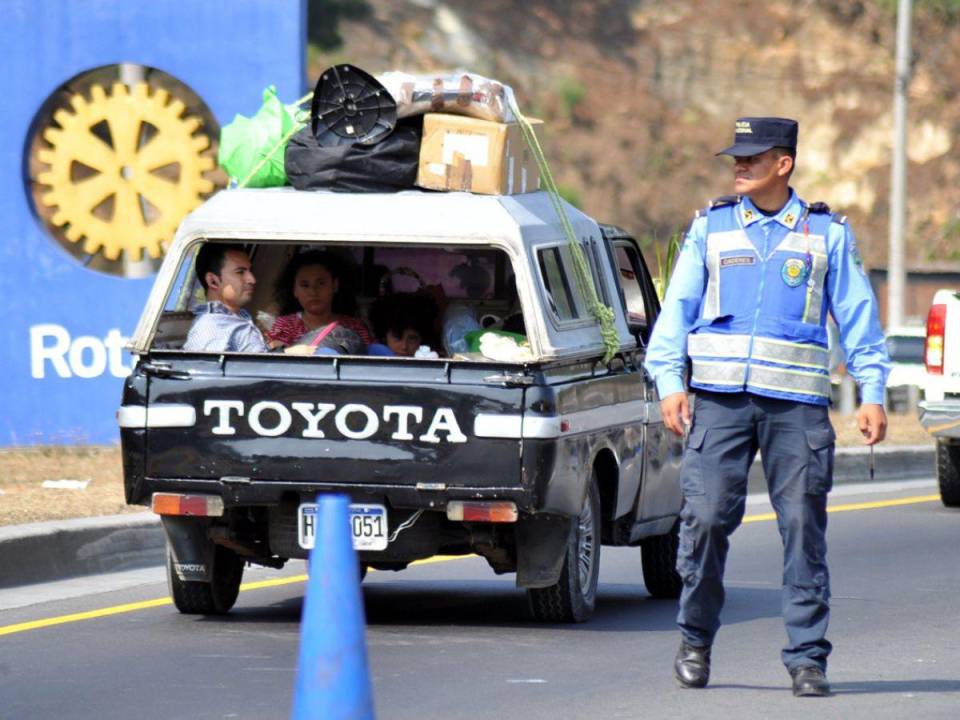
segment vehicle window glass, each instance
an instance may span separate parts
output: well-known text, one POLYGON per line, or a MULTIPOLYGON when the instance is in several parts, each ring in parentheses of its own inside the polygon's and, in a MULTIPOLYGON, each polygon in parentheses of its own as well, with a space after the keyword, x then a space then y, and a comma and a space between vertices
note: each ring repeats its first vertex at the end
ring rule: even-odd
POLYGON ((571 284, 564 269, 560 247, 552 247, 538 251, 538 260, 549 302, 553 311, 561 321, 577 319, 579 315, 571 288, 571 284))
POLYGON ((199 245, 193 251, 185 255, 178 270, 177 277, 166 300, 165 310, 169 312, 182 311, 187 311, 198 304, 204 302, 204 296, 203 289, 196 277, 194 270, 194 262, 199 245))
POLYGON ((629 324, 646 324, 648 320, 648 314, 643 294, 638 260, 635 248, 624 244, 616 244, 615 249, 615 255, 620 283, 624 293, 625 309, 629 324))
POLYGON ((886 344, 889 356, 893 362, 910 363, 920 364, 923 363, 925 338, 917 336, 891 336, 886 338, 886 344))
POLYGON ((585 248, 585 252, 589 258, 593 274, 594 283, 598 298, 603 305, 611 305, 610 296, 605 279, 600 271, 603 265, 600 260, 598 244, 592 242, 590 248, 585 248))
MULTIPOLYGON (((283 244, 245 243, 257 281, 253 297, 243 308, 263 332, 273 328, 278 316, 291 313, 282 307, 278 287, 284 280, 284 271, 298 254, 307 251, 321 251, 335 257, 340 274, 336 292, 337 312, 362 324, 375 337, 371 314, 375 301, 381 297, 417 295, 433 303, 435 317, 418 318, 425 326, 418 329, 424 344, 434 348, 441 347, 440 311, 448 302, 462 305, 475 326, 499 329, 502 323, 505 329, 523 335, 525 329, 515 283, 510 281, 513 272, 508 255, 501 249, 450 246, 368 245, 339 243, 283 244)), ((180 349, 194 320, 193 309, 205 302, 205 294, 193 271, 198 247, 183 258, 172 283, 151 346, 162 349, 180 349)), ((421 315, 432 305, 425 301, 418 308, 421 315)), ((565 307, 572 307, 572 301, 565 296, 565 307)))
POLYGON ((394 247, 379 247, 374 249, 371 260, 373 270, 381 276, 373 279, 378 287, 369 289, 372 294, 387 294, 391 292, 414 292, 426 286, 440 287, 448 299, 488 300, 505 295, 505 289, 497 286, 498 273, 497 262, 501 252, 470 249, 457 249, 394 247))

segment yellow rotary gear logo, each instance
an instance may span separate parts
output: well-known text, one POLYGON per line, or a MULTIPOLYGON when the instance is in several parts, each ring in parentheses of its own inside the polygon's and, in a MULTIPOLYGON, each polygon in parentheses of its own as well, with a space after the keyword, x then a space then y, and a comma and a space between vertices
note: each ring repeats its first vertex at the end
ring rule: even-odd
POLYGON ((89 101, 79 92, 70 97, 70 107, 57 110, 52 117, 60 128, 50 126, 42 134, 51 147, 38 151, 38 160, 51 166, 35 178, 50 189, 40 195, 41 203, 55 209, 51 220, 71 243, 83 242, 83 251, 89 254, 100 252, 109 260, 117 260, 123 251, 131 261, 141 260, 144 250, 153 258, 159 258, 183 217, 213 191, 214 185, 203 173, 214 169, 214 159, 203 154, 211 142, 204 134, 196 134, 202 123, 197 117, 184 116, 186 105, 162 89, 152 89, 142 81, 129 90, 124 83, 115 83, 109 92, 99 85, 91 86, 89 101))

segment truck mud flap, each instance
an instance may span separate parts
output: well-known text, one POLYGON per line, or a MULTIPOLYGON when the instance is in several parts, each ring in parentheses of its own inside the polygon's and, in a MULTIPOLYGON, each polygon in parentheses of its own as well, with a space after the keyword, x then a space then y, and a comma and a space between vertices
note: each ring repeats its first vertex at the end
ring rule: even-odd
POLYGON ((190 581, 211 582, 213 569, 215 545, 208 538, 210 520, 203 518, 197 518, 178 516, 162 516, 162 525, 167 539, 168 547, 173 557, 173 567, 181 581, 190 581))
POLYGON ((539 588, 548 587, 558 582, 566 552, 568 539, 573 527, 574 518, 555 515, 523 515, 519 520, 516 527, 517 559, 517 586, 521 588, 539 588))

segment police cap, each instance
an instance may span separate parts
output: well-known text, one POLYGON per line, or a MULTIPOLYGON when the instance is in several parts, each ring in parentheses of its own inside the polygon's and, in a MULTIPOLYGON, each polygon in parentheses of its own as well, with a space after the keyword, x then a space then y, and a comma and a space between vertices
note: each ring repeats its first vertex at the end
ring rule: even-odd
POLYGON ((785 118, 767 117, 746 117, 737 119, 735 129, 735 140, 733 145, 717 153, 740 157, 747 157, 760 154, 775 147, 781 147, 795 149, 797 144, 798 124, 795 120, 785 118))

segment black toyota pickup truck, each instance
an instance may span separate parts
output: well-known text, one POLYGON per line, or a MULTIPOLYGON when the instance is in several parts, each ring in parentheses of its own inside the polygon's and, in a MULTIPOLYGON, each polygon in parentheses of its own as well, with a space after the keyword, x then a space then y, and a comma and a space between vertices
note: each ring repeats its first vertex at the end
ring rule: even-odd
POLYGON ((338 492, 351 498, 351 525, 361 569, 400 570, 414 561, 440 554, 479 554, 499 573, 516 572, 517 585, 527 590, 534 618, 551 622, 585 621, 594 611, 601 545, 639 546, 645 585, 654 596, 677 596, 681 584, 674 567, 681 500, 678 479, 681 444, 663 428, 655 386, 643 372, 644 347, 660 306, 641 252, 631 236, 566 207, 601 300, 614 310, 619 349, 606 363, 601 335, 574 275, 572 253, 548 197, 541 192, 512 196, 484 196, 456 193, 337 194, 273 189, 221 191, 184 221, 165 259, 131 344, 137 365, 126 381, 119 412, 127 503, 151 506, 161 517, 168 541, 168 572, 172 597, 180 612, 217 614, 232 608, 246 562, 280 568, 289 558, 305 558, 313 544, 316 497, 338 492), (490 332, 469 333, 470 345, 446 347, 439 335, 426 357, 325 354, 194 352, 181 349, 201 295, 192 268, 199 246, 220 241, 245 246, 258 282, 249 310, 254 317, 277 313, 271 290, 284 267, 299 251, 321 249, 337 255, 349 271, 339 291, 348 293, 362 319, 378 297, 395 292, 431 292, 490 332), (515 333, 497 331, 511 317, 515 333))

